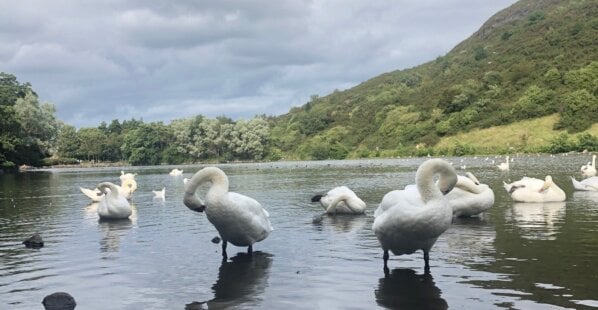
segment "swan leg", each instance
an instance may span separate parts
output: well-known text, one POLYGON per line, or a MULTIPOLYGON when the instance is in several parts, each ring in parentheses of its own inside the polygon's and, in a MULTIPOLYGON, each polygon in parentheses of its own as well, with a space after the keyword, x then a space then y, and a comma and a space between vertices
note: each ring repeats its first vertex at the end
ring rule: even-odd
POLYGON ((223 259, 227 259, 226 246, 227 248, 227 241, 225 240, 221 240, 223 241, 222 246, 222 253, 223 259))
POLYGON ((247 254, 252 255, 253 251, 252 249, 252 245, 249 245, 247 250, 247 254))
POLYGON ((425 251, 424 252, 424 256, 425 266, 425 270, 429 271, 430 267, 429 262, 429 253, 425 251))
POLYGON ((389 258, 389 255, 388 250, 384 250, 383 258, 384 262, 384 267, 387 268, 388 268, 387 266, 387 262, 389 258))

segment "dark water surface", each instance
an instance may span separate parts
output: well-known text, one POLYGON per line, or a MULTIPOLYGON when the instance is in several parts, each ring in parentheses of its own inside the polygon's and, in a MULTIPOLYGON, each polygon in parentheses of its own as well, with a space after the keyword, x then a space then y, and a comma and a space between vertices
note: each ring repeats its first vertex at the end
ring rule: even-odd
POLYGON ((499 172, 490 161, 503 159, 480 157, 448 158, 457 167, 463 165, 496 192, 496 205, 481 218, 455 219, 451 228, 440 237, 430 254, 431 272, 425 275, 421 251, 407 256, 391 256, 389 277, 384 277, 381 250, 371 228, 374 210, 385 193, 414 182, 415 170, 424 159, 300 162, 218 165, 229 175, 231 190, 254 197, 266 207, 275 230, 267 239, 255 245, 253 258, 242 254, 246 249, 228 245, 229 261, 221 262, 220 246, 209 241, 218 234, 203 214, 188 210, 182 203, 184 177, 189 177, 203 166, 178 166, 185 171, 181 178, 167 175, 173 166, 122 168, 127 172, 137 173, 138 188, 133 197, 134 212, 129 221, 99 222, 94 206, 79 190, 79 186, 92 187, 103 181, 119 182, 120 168, 47 170, 0 176, 0 309, 43 309, 41 302, 44 296, 57 291, 69 292, 77 301, 77 309, 182 309, 191 302, 208 302, 203 308, 278 309, 370 309, 374 308, 483 309, 503 308, 530 309, 589 308, 598 306, 598 192, 573 192, 570 175, 579 177, 579 167, 589 161, 589 155, 516 157, 509 172, 499 172), (528 176, 542 178, 549 173, 568 196, 564 203, 534 204, 513 203, 502 187, 502 182, 528 176), (323 208, 309 202, 313 194, 322 193, 340 184, 350 187, 368 204, 367 215, 326 217, 318 224, 311 221, 323 208), (46 247, 39 249, 26 249, 21 242, 35 232, 41 232, 46 247), (166 187, 166 201, 155 201, 151 191, 166 187))

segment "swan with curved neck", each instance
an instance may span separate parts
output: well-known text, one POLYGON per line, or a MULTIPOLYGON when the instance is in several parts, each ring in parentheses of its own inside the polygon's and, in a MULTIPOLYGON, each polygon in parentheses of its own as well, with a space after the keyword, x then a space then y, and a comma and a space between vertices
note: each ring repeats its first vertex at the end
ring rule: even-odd
POLYGON ((129 203, 120 190, 118 186, 110 182, 103 182, 98 185, 97 189, 103 193, 97 209, 98 214, 101 219, 125 219, 129 217, 132 213, 132 209, 129 203))
POLYGON ((544 180, 535 178, 523 177, 521 180, 510 183, 503 182, 504 187, 514 201, 521 202, 558 202, 565 201, 566 195, 562 189, 555 184, 551 176, 547 175, 544 180))
POLYGON ((596 165, 596 157, 598 157, 594 154, 593 156, 592 154, 592 159, 591 164, 589 161, 587 165, 583 165, 581 168, 582 176, 585 178, 596 176, 597 172, 596 165))
POLYGON ((508 156, 506 156, 506 161, 503 163, 499 163, 501 164, 497 165, 498 169, 502 171, 506 171, 510 169, 509 162, 510 157, 508 156))
POLYGON ((319 202, 328 214, 364 214, 366 207, 366 203, 357 196, 352 190, 345 186, 339 186, 341 187, 336 187, 329 191, 324 195, 317 195, 312 198, 311 202, 319 202))
POLYGON ((248 246, 248 253, 252 253, 252 245, 266 238, 273 229, 268 218, 269 214, 256 200, 247 196, 233 192, 229 192, 229 182, 225 173, 217 167, 206 167, 197 172, 185 185, 184 204, 193 211, 205 212, 208 219, 218 231, 222 240, 222 257, 227 258, 226 248, 228 241, 236 246, 248 246), (205 202, 198 198, 195 194, 199 186, 207 182, 212 183, 205 197, 205 202))
POLYGON ((424 253, 425 270, 429 270, 429 252, 439 236, 450 227, 452 216, 452 210, 440 187, 445 191, 450 191, 457 182, 457 175, 455 169, 446 161, 439 159, 432 159, 421 164, 416 173, 415 181, 419 196, 415 197, 405 190, 401 191, 393 191, 384 196, 382 202, 376 211, 373 229, 383 249, 384 269, 388 270, 387 263, 389 256, 389 251, 396 255, 409 254, 421 249, 424 253), (437 185, 434 178, 439 174, 441 182, 437 185))
POLYGON ((580 191, 594 191, 598 192, 598 178, 597 176, 593 176, 585 179, 581 181, 577 181, 574 177, 571 177, 572 182, 575 190, 580 191))
POLYGON ((494 193, 490 187, 486 184, 481 184, 477 178, 471 173, 467 171, 466 176, 458 176, 458 180, 455 186, 445 197, 447 198, 455 216, 462 217, 475 216, 487 210, 493 206, 494 202, 494 193))

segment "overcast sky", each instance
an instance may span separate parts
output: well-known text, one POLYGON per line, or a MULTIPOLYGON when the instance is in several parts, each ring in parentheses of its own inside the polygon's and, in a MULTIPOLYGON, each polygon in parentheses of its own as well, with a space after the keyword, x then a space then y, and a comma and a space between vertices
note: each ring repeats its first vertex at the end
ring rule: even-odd
POLYGON ((185 0, 181 1, 143 0, 114 0, 92 1, 70 0, 28 0, 18 1, 0 0, 0 71, 15 75, 20 83, 30 82, 42 101, 56 104, 58 118, 77 127, 95 127, 102 121, 123 120, 132 118, 169 123, 172 119, 186 118, 201 114, 211 118, 222 115, 237 119, 249 119, 258 114, 275 115, 286 113, 291 107, 303 105, 313 93, 324 97, 336 89, 344 90, 385 72, 412 67, 445 54, 453 47, 476 31, 489 17, 512 4, 516 0, 375 0, 289 0, 257 1, 185 0))

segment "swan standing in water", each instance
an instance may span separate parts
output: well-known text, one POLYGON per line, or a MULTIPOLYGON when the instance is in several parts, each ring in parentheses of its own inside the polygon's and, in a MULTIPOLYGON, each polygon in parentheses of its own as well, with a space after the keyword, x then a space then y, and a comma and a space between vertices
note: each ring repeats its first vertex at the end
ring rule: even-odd
POLYGON ((575 189, 575 190, 582 191, 598 191, 598 178, 597 176, 593 176, 585 179, 581 181, 577 181, 574 177, 571 177, 572 182, 575 189))
POLYGON ((268 218, 269 214, 257 201, 250 197, 233 192, 229 192, 229 182, 225 173, 217 167, 206 167, 197 172, 185 185, 184 203, 190 210, 201 212, 205 211, 207 218, 215 227, 218 231, 222 240, 222 258, 227 259, 226 247, 228 241, 236 246, 248 246, 248 253, 252 253, 252 245, 266 238, 273 229, 268 218), (205 204, 195 194, 199 186, 207 182, 212 183, 205 197, 205 204))
POLYGON ((440 187, 446 192, 451 190, 457 182, 457 175, 455 169, 446 161, 439 159, 431 159, 421 164, 417 171, 415 179, 419 196, 414 197, 407 190, 390 192, 385 195, 375 214, 373 229, 384 251, 384 271, 388 271, 387 262, 389 258, 389 249, 394 255, 410 254, 421 249, 424 253, 425 269, 429 270, 429 252, 439 236, 450 227, 452 216, 452 210, 440 187), (435 182, 434 177, 437 173, 441 178, 438 186, 435 182))
POLYGON ((544 180, 535 178, 523 177, 521 180, 510 183, 503 182, 505 190, 509 193, 513 200, 519 202, 558 202, 565 201, 566 197, 565 192, 554 183, 551 176, 547 175, 544 180))
POLYGON ((506 161, 503 163, 499 163, 501 164, 497 165, 498 169, 502 171, 508 171, 510 169, 509 162, 509 156, 506 156, 506 161))
POLYGON ((447 198, 455 216, 460 217, 465 217, 477 215, 487 210, 493 206, 494 202, 494 194, 491 188, 485 184, 481 184, 475 176, 471 173, 467 171, 466 176, 458 176, 458 180, 454 188, 447 194, 444 196, 447 198))
POLYGON ((125 219, 129 217, 132 213, 132 209, 128 201, 120 191, 117 185, 109 182, 104 182, 99 184, 97 188, 104 194, 101 199, 98 206, 97 211, 100 219, 125 219))
POLYGON ((366 207, 366 203, 357 196, 352 190, 345 186, 339 186, 341 187, 336 187, 329 191, 324 195, 317 195, 311 198, 311 202, 320 202, 320 203, 328 214, 364 214, 366 207))
POLYGON ((596 155, 594 155, 593 154, 591 164, 589 161, 587 165, 583 165, 581 168, 582 176, 585 178, 596 176, 597 172, 596 167, 596 155))

